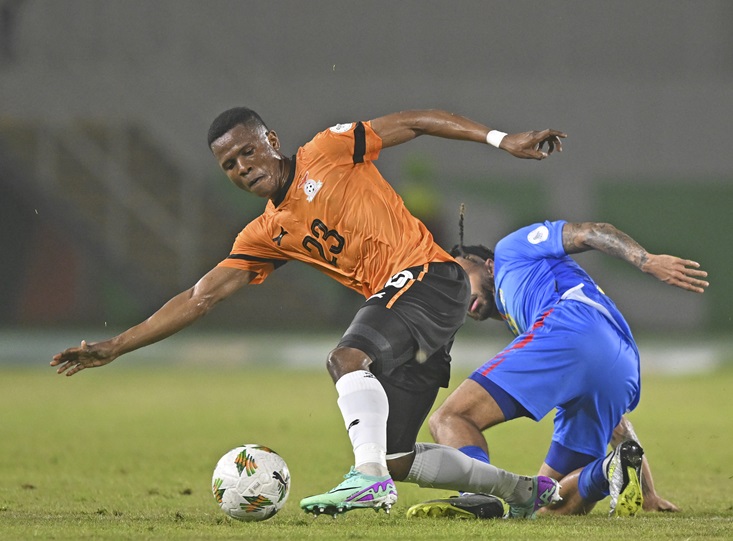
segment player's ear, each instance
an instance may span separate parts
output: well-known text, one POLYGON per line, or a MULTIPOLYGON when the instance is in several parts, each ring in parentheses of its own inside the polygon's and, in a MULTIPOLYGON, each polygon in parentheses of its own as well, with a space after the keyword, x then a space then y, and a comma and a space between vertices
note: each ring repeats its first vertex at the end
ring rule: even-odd
POLYGON ((494 274, 494 263, 493 259, 489 258, 490 259, 487 259, 485 263, 485 267, 489 273, 493 278, 494 274))
POLYGON ((280 148, 280 144, 279 139, 275 131, 271 130, 267 132, 266 136, 269 143, 275 150, 279 150, 280 148))

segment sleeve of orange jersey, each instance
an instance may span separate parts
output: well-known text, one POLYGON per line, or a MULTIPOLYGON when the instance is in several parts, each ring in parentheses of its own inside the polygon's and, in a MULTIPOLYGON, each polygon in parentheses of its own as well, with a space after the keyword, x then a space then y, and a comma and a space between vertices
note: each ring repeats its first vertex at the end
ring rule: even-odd
POLYGON ((271 242, 263 223, 262 216, 248 224, 237 236, 229 256, 216 266, 232 268, 254 272, 257 276, 249 283, 253 285, 262 283, 275 269, 283 265, 287 260, 280 254, 270 248, 271 242))
POLYGON ((382 148, 382 140, 371 127, 371 121, 362 123, 365 128, 365 135, 366 145, 364 157, 365 161, 373 161, 377 159, 382 148))
POLYGON ((314 137, 312 141, 303 147, 304 151, 311 157, 315 157, 313 153, 319 153, 326 156, 332 163, 344 165, 362 163, 366 161, 373 161, 377 159, 382 148, 382 140, 372 128, 370 122, 357 122, 349 124, 339 124, 321 132, 314 137))

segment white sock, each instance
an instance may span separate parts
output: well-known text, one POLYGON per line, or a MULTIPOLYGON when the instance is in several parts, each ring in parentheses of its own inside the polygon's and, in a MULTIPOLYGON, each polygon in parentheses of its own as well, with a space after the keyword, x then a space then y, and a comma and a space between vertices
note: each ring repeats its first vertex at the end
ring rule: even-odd
POLYGON ((415 460, 405 481, 415 483, 422 487, 447 489, 474 493, 478 492, 491 494, 499 497, 511 504, 522 504, 527 500, 526 485, 529 484, 530 496, 532 488, 532 478, 522 476, 500 469, 493 465, 476 460, 453 448, 437 444, 417 443, 415 447, 415 460))
POLYGON ((389 410, 388 399, 382 386, 372 373, 364 370, 360 370, 343 375, 336 383, 336 389, 339 395, 338 402, 354 451, 356 469, 372 475, 387 475, 386 458, 386 426, 389 410))

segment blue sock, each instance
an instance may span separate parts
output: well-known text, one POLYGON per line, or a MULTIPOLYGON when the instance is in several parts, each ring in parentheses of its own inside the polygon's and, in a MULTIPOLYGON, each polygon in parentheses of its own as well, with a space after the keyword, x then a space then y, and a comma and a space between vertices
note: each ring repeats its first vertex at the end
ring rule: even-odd
POLYGON ((584 500, 591 502, 599 501, 609 495, 609 485, 604 473, 603 462, 606 457, 597 459, 584 467, 579 476, 578 485, 579 493, 584 500))
POLYGON ((481 447, 469 445, 459 448, 460 451, 470 457, 485 463, 490 464, 490 460, 488 454, 481 447))

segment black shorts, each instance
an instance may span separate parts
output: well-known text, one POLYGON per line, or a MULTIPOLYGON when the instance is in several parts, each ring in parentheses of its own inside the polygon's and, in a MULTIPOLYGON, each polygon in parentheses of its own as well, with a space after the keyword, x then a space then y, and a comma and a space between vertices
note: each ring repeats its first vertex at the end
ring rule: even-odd
POLYGON ((450 375, 450 351, 456 332, 465 321, 470 295, 470 285, 466 274, 456 262, 444 262, 405 269, 391 278, 384 288, 368 299, 359 310, 339 343, 339 347, 352 347, 365 352, 373 360, 370 369, 382 384, 388 396, 390 410, 388 424, 388 453, 412 451, 418 432, 435 400, 439 388, 448 386, 450 375))

